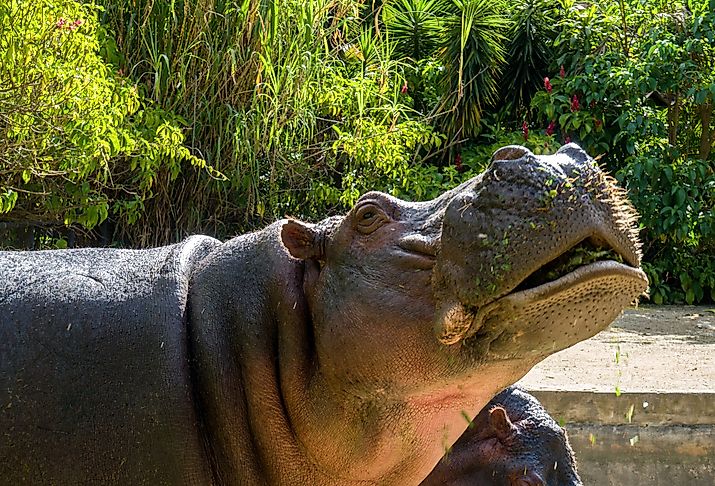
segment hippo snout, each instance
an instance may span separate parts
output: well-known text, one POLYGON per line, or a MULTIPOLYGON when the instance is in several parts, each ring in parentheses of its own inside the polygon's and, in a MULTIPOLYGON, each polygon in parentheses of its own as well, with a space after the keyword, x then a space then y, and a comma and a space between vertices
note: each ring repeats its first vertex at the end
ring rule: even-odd
MULTIPOLYGON (((625 306, 645 290, 648 281, 640 268, 640 249, 636 228, 636 213, 615 181, 600 170, 595 162, 577 145, 569 143, 552 156, 538 156, 522 146, 509 146, 496 151, 488 168, 481 176, 455 194, 445 209, 441 250, 435 269, 435 292, 440 303, 435 328, 444 343, 453 344, 474 334, 497 313, 504 320, 505 312, 515 318, 521 312, 513 308, 525 306, 541 316, 545 311, 563 314, 594 313, 600 299, 611 300, 611 294, 620 294, 625 306), (589 306, 576 305, 564 311, 574 287, 586 293, 589 306)), ((589 323, 586 334, 594 330, 589 323)), ((570 339, 583 334, 577 331, 570 339)), ((584 322, 594 320, 584 316, 584 322)))

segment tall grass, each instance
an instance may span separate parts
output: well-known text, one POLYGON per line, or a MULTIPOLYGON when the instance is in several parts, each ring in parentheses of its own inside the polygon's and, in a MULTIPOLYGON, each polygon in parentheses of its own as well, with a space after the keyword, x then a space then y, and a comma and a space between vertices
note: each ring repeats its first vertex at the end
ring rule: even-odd
POLYGON ((118 68, 143 86, 148 97, 165 109, 177 114, 186 121, 187 142, 199 156, 228 177, 225 181, 194 172, 171 182, 168 177, 158 183, 154 198, 147 201, 144 218, 136 224, 123 229, 126 238, 139 245, 151 245, 179 239, 184 233, 201 232, 223 235, 260 225, 263 221, 281 215, 310 183, 311 176, 319 168, 321 156, 309 150, 319 126, 317 91, 322 72, 330 62, 336 46, 344 41, 346 19, 357 13, 360 2, 340 0, 287 0, 261 1, 191 0, 162 2, 150 0, 101 0, 104 10, 102 20, 113 31, 119 47, 118 68))

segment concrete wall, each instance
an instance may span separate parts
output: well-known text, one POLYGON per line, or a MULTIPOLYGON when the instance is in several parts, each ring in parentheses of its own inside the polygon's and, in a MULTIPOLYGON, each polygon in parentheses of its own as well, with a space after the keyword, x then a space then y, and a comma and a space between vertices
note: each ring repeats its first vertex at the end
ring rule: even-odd
POLYGON ((578 460, 578 469, 585 485, 711 486, 715 485, 715 394, 699 393, 654 394, 640 393, 616 395, 612 393, 538 391, 534 393, 554 417, 565 427, 578 460))

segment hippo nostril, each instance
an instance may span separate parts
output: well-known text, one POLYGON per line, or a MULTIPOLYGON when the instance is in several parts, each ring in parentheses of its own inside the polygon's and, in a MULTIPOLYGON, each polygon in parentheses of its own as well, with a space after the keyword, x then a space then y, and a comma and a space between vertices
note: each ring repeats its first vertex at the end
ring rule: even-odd
POLYGON ((572 163, 575 162, 579 165, 582 165, 590 162, 591 158, 581 147, 574 143, 570 143, 560 147, 556 154, 562 154, 567 155, 570 159, 572 163))
POLYGON ((506 160, 516 160, 529 155, 533 156, 534 155, 530 150, 525 147, 518 145, 510 145, 501 148, 494 152, 491 161, 506 160))

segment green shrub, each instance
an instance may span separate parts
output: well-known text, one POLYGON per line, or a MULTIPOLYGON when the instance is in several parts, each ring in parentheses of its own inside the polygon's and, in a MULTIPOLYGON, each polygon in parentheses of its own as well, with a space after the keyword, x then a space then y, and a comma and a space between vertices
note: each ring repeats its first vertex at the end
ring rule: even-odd
POLYGON ((712 168, 712 163, 695 158, 663 158, 664 150, 630 157, 625 167, 616 174, 629 190, 630 197, 640 212, 645 258, 644 266, 651 282, 650 294, 655 303, 685 302, 689 304, 715 299, 715 174, 712 168))
MULTIPOLYGON (((152 215, 146 222, 157 222, 189 232, 206 232, 220 236, 251 229, 286 214, 312 219, 346 207, 360 192, 373 188, 420 197, 434 172, 419 161, 444 140, 413 108, 413 91, 404 89, 409 65, 394 59, 395 45, 387 34, 375 33, 373 22, 363 23, 359 16, 363 2, 348 2, 283 0, 274 2, 245 1, 239 7, 221 2, 186 2, 182 10, 170 3, 105 1, 106 20, 121 41, 121 67, 144 86, 147 94, 160 106, 188 121, 187 138, 210 165, 227 175, 227 181, 217 181, 200 174, 183 177, 166 187, 166 197, 152 200, 146 211, 152 215), (137 28, 136 18, 143 19, 143 28, 137 28), (163 223, 166 214, 172 219, 163 223)), ((125 228, 131 242, 145 242, 150 233, 158 244, 171 238, 148 227, 125 228)))
POLYGON ((501 1, 479 0, 454 0, 449 14, 444 20, 444 31, 443 43, 439 55, 445 69, 440 79, 442 94, 437 121, 449 135, 464 138, 476 136, 479 132, 483 112, 495 102, 498 91, 498 81, 506 54, 506 35, 509 25, 505 4, 501 1))
POLYGON ((652 298, 656 303, 699 302, 715 297, 712 266, 715 247, 715 177, 712 148, 715 143, 713 114, 715 89, 715 2, 692 2, 689 12, 682 3, 663 5, 652 2, 620 1, 574 7, 562 21, 556 45, 562 49, 551 69, 555 74, 531 102, 541 126, 550 125, 557 136, 577 140, 620 179, 641 215, 645 267, 650 277, 652 298))
POLYGON ((134 83, 121 76, 99 55, 100 45, 106 48, 107 32, 97 21, 97 9, 93 4, 67 0, 27 2, 13 0, 0 5, 0 138, 0 159, 3 169, 0 173, 0 212, 12 219, 70 224, 76 223, 90 229, 111 215, 128 225, 141 217, 144 202, 154 194, 158 177, 176 180, 185 161, 199 167, 205 167, 204 161, 193 156, 183 144, 181 119, 170 113, 153 107, 140 96, 134 83))

